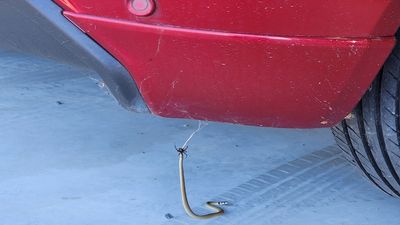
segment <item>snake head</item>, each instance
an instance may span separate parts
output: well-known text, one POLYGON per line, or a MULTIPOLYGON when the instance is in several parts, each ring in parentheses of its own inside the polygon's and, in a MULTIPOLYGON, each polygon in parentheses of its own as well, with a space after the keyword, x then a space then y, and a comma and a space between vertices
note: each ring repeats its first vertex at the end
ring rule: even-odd
POLYGON ((228 205, 230 204, 226 201, 220 201, 216 203, 219 205, 228 205))

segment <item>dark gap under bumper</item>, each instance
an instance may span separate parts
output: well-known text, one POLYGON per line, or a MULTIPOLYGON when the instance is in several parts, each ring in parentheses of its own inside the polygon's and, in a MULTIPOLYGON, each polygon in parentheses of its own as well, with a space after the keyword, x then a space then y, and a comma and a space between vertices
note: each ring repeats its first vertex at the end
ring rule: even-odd
POLYGON ((127 70, 111 55, 93 40, 75 26, 62 15, 62 9, 51 1, 35 0, 1 0, 0 5, 0 48, 24 52, 75 65, 92 69, 98 73, 103 80, 109 90, 119 103, 125 108, 131 111, 142 112, 149 112, 147 107, 142 98, 134 81, 127 70))

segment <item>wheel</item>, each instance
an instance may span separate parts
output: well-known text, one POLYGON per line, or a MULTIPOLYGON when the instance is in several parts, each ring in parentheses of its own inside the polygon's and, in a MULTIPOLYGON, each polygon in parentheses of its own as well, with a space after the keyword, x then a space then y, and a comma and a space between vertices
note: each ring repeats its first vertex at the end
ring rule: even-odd
POLYGON ((400 46, 398 44, 389 57, 376 79, 351 114, 344 119, 341 123, 332 128, 332 131, 337 143, 351 162, 358 167, 367 178, 379 188, 390 195, 395 196, 400 196, 400 117, 400 46))

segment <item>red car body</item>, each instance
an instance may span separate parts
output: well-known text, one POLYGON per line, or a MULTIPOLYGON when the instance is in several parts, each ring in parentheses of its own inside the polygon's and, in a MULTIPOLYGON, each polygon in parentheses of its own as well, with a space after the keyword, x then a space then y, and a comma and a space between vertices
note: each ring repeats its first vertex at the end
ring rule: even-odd
POLYGON ((287 0, 233 1, 211 0, 176 1, 160 0, 155 1, 135 0, 153 7, 142 15, 132 10, 132 0, 54 0, 63 10, 63 15, 103 47, 127 68, 138 87, 140 93, 151 112, 164 117, 188 118, 264 126, 307 128, 332 126, 344 118, 355 106, 376 76, 396 42, 395 34, 400 25, 400 0, 333 0, 329 1, 311 0, 287 0))

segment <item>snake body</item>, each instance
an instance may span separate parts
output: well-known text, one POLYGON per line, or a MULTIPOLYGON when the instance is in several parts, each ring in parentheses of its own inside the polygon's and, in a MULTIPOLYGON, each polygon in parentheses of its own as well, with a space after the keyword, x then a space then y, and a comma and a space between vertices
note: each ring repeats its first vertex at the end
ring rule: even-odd
POLYGON ((179 152, 179 167, 180 185, 182 201, 182 203, 186 213, 191 217, 197 219, 208 219, 216 217, 224 214, 224 210, 218 206, 227 204, 227 202, 218 202, 208 201, 206 204, 209 208, 215 211, 215 212, 203 215, 199 215, 195 213, 194 213, 189 204, 187 197, 185 181, 183 164, 184 158, 184 151, 180 151, 182 152, 179 152))

